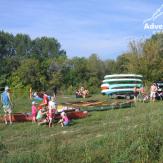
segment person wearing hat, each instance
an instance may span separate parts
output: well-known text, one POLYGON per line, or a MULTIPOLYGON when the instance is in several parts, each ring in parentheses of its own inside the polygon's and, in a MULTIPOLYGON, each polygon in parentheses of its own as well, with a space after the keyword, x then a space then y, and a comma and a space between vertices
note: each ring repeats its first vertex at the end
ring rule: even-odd
POLYGON ((63 112, 59 115, 61 115, 61 118, 58 123, 60 123, 62 127, 64 126, 68 126, 70 122, 69 118, 68 117, 65 112, 63 112))
POLYGON ((5 124, 9 123, 7 121, 7 114, 9 117, 10 124, 12 124, 12 114, 11 116, 12 110, 12 105, 13 105, 10 97, 9 88, 8 86, 5 86, 5 90, 4 91, 1 95, 1 100, 3 107, 4 111, 5 115, 4 113, 4 118, 5 124))
POLYGON ((32 103, 32 122, 36 122, 37 109, 36 104, 37 104, 34 100, 32 103))

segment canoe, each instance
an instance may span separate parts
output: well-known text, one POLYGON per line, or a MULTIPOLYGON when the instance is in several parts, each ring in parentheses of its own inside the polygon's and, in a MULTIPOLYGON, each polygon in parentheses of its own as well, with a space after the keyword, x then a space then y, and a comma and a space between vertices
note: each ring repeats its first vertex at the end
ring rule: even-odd
POLYGON ((106 79, 101 82, 106 83, 114 83, 112 82, 116 83, 115 82, 119 83, 120 82, 125 82, 123 81, 128 82, 142 82, 142 80, 140 79, 138 79, 134 78, 136 79, 132 78, 124 78, 120 79, 106 79))
MULTIPOLYGON (((15 122, 25 122, 32 121, 32 117, 31 113, 16 113, 12 114, 12 121, 15 122)), ((84 111, 76 111, 71 112, 68 112, 66 113, 69 119, 73 119, 86 118, 84 117, 88 116, 88 112, 84 111)), ((61 117, 59 112, 57 115, 56 113, 55 119, 60 119, 61 117)), ((0 122, 4 122, 4 118, 1 114, 0 118, 0 122)), ((9 120, 8 118, 7 120, 9 120)))
POLYGON ((134 74, 114 74, 110 75, 106 75, 105 74, 104 79, 117 78, 123 78, 127 77, 128 79, 128 77, 133 78, 143 78, 143 76, 142 75, 134 74))
POLYGON ((60 113, 64 111, 65 112, 71 111, 69 112, 78 111, 79 109, 80 108, 76 108, 69 105, 64 105, 66 104, 62 105, 64 104, 58 104, 57 107, 57 112, 60 113))
MULTIPOLYGON (((67 115, 70 120, 73 119, 77 119, 84 118, 88 116, 88 112, 86 111, 75 111, 71 112, 66 112, 67 115)), ((55 119, 60 119, 61 117, 61 115, 60 114, 56 114, 55 117, 55 119)))
POLYGON ((80 111, 85 111, 89 112, 96 111, 103 111, 113 109, 131 108, 134 106, 134 101, 132 100, 127 101, 117 102, 111 103, 107 101, 88 101, 82 102, 84 101, 78 102, 73 102, 75 103, 71 102, 70 102, 66 104, 73 107, 77 107, 80 108, 80 111))
POLYGON ((74 107, 79 108, 84 106, 85 107, 92 106, 101 105, 106 102, 104 101, 86 101, 84 102, 70 103, 68 104, 67 102, 67 105, 70 105, 74 107))
POLYGON ((134 91, 133 88, 128 89, 128 88, 124 89, 116 89, 108 90, 110 89, 106 90, 102 90, 101 93, 106 95, 119 94, 124 94, 122 95, 127 94, 133 94, 134 91))
POLYGON ((109 89, 109 84, 105 83, 101 85, 101 88, 102 90, 109 89))
POLYGON ((84 118, 88 116, 88 112, 86 111, 79 111, 75 112, 68 112, 67 115, 69 118, 70 119, 75 119, 84 118))
MULTIPOLYGON (((12 114, 12 121, 15 122, 23 122, 32 121, 32 117, 31 113, 16 113, 12 114)), ((0 122, 4 122, 4 116, 1 115, 0 118, 0 122)))
MULTIPOLYGON (((32 97, 34 101, 35 100, 39 102, 44 100, 43 99, 43 98, 38 96, 34 96, 32 97)), ((50 100, 51 96, 48 96, 48 100, 50 100)))
POLYGON ((91 112, 94 111, 105 111, 113 109, 120 109, 129 108, 133 108, 134 106, 134 101, 130 100, 132 101, 123 102, 119 102, 121 103, 117 102, 113 103, 109 105, 107 104, 93 106, 85 107, 84 107, 79 108, 83 111, 91 112))
POLYGON ((134 91, 135 86, 136 87, 140 88, 143 87, 143 77, 142 75, 132 74, 115 74, 111 75, 105 75, 101 85, 101 94, 106 95, 120 95, 120 96, 128 94, 131 95, 133 95, 134 91), (107 88, 106 86, 107 84, 107 88))

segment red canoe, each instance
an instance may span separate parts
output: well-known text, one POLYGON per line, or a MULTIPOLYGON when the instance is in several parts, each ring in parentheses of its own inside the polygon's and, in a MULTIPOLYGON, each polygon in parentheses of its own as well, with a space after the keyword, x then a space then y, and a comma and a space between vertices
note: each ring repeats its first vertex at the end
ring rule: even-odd
MULTIPOLYGON (((66 113, 69 119, 73 119, 86 118, 84 117, 88 116, 88 112, 86 111, 75 111, 71 112, 68 112, 66 113)), ((55 119, 60 119, 61 118, 60 114, 57 114, 55 117, 55 119)))
MULTIPOLYGON (((12 114, 12 121, 15 122, 19 122, 32 121, 32 115, 29 113, 16 113, 12 114)), ((1 115, 0 118, 0 122, 3 122, 4 120, 4 116, 1 115)))
MULTIPOLYGON (((16 113, 12 114, 12 121, 15 122, 23 122, 32 121, 32 115, 29 113, 16 113)), ((67 115, 69 119, 74 119, 85 118, 88 114, 89 113, 85 111, 81 111, 75 112, 75 111, 73 112, 68 112, 67 115)), ((0 122, 4 122, 4 118, 1 114, 0 118, 0 122)), ((60 114, 58 114, 54 117, 57 119, 60 119, 60 117, 61 119, 60 114)))

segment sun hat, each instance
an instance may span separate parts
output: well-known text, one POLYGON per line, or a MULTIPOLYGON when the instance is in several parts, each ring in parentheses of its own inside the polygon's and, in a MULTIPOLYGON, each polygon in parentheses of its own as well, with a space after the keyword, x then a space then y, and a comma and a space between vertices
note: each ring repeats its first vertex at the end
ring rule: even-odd
POLYGON ((67 113, 63 112, 62 111, 61 116, 65 116, 66 114, 67 113))
POLYGON ((7 86, 5 86, 5 91, 9 90, 9 87, 7 86))
POLYGON ((36 102, 34 101, 32 101, 32 105, 36 104, 36 102))

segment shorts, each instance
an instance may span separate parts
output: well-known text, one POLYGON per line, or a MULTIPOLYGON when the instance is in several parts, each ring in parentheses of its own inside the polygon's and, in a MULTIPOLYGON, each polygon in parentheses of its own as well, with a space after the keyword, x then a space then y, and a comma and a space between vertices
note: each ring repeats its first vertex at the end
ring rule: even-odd
POLYGON ((48 118, 50 123, 52 122, 53 118, 50 117, 48 118))
POLYGON ((151 98, 155 98, 156 96, 156 92, 151 92, 150 96, 151 98))
POLYGON ((12 109, 10 105, 3 105, 4 112, 7 113, 11 114, 12 113, 12 109))
POLYGON ((37 115, 37 113, 32 113, 32 117, 36 117, 37 115))

